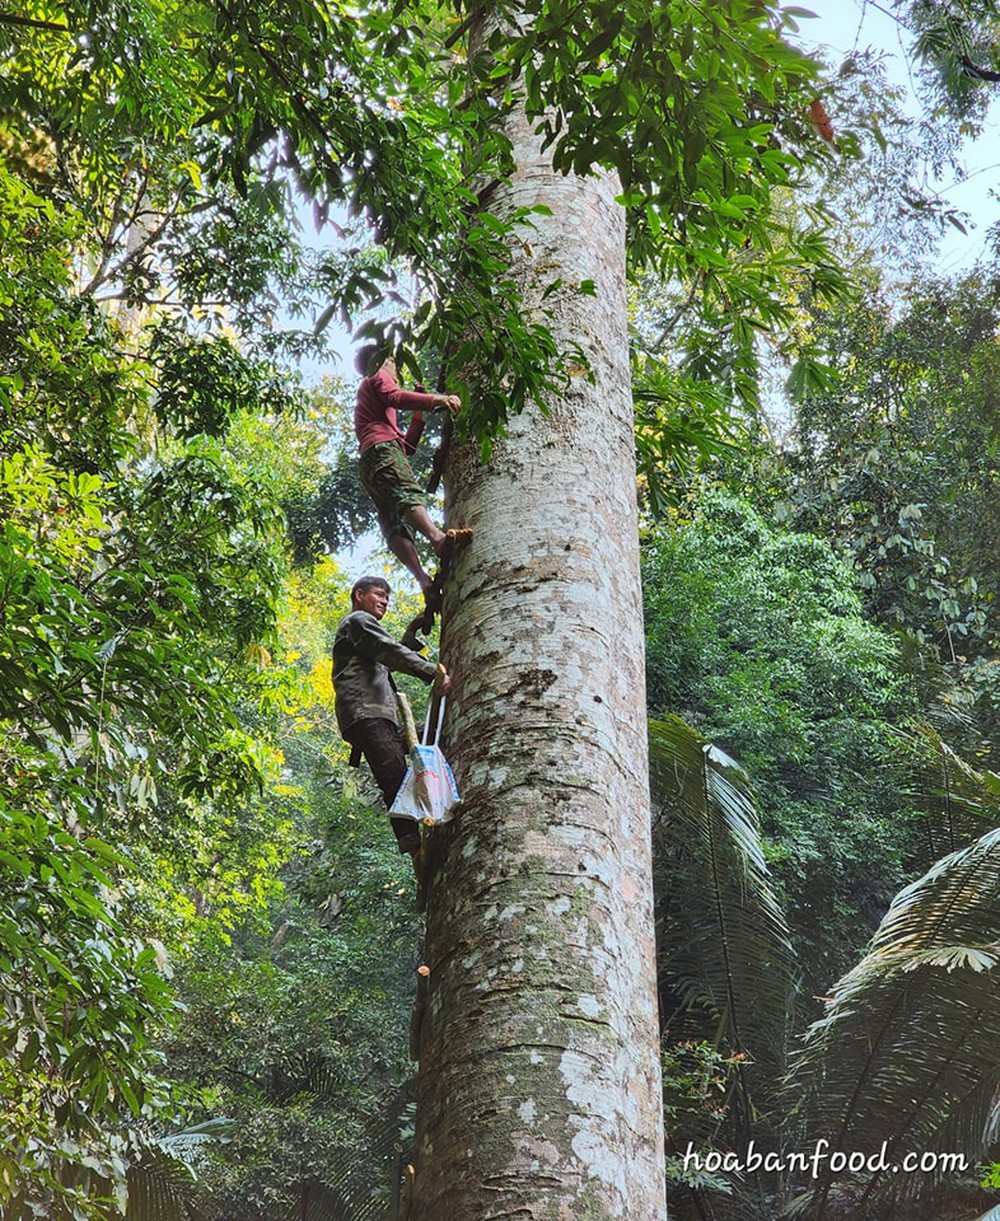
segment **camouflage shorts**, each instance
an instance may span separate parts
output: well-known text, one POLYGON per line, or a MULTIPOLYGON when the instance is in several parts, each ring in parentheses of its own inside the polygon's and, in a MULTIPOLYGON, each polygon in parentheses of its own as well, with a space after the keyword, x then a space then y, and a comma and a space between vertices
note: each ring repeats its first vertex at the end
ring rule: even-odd
POLYGON ((415 542, 415 533, 405 516, 405 511, 416 506, 428 506, 429 497, 417 482, 401 446, 391 441, 373 445, 362 454, 359 463, 359 473, 362 484, 375 503, 383 536, 388 541, 394 534, 401 534, 415 542))

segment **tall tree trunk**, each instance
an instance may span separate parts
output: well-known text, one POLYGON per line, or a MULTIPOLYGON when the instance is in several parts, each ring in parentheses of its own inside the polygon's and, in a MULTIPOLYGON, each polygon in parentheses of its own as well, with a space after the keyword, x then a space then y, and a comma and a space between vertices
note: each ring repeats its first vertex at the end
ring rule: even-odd
POLYGON ((661 1094, 656 1011, 643 646, 625 288, 624 218, 611 180, 556 176, 527 124, 512 120, 518 171, 496 210, 540 203, 552 209, 516 252, 516 271, 530 300, 558 277, 565 286, 549 300, 557 343, 580 343, 596 377, 577 376, 546 415, 532 409, 515 419, 485 466, 472 446, 453 455, 449 476, 449 520, 476 527, 475 540, 456 564, 446 594, 443 652, 456 680, 448 731, 464 804, 453 824, 432 833, 426 959, 430 972, 421 1041, 413 1221, 532 1218, 652 1221, 665 1217, 661 1094), (595 281, 596 297, 576 291, 583 280, 595 281))

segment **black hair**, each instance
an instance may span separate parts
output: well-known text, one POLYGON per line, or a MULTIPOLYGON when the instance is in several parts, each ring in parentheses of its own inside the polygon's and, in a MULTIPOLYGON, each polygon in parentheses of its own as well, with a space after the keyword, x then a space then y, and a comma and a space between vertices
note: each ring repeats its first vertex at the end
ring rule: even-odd
POLYGON ((381 588, 385 590, 387 594, 391 592, 391 588, 387 580, 382 577, 371 575, 366 575, 358 579, 353 586, 351 590, 351 602, 353 607, 357 594, 364 593, 373 588, 381 588))
POLYGON ((384 344, 370 343, 363 346, 357 353, 355 357, 355 367, 360 376, 364 377, 371 376, 392 353, 391 348, 384 344))

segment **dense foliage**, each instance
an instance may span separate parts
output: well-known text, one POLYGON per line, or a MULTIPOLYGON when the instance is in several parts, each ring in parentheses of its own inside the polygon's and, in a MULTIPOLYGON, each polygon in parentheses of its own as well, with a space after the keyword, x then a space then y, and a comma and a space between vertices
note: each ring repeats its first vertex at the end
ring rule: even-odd
POLYGON ((901 625, 933 642, 947 660, 988 650, 996 633, 997 569, 989 540, 997 530, 996 510, 1000 473, 997 456, 1000 421, 997 399, 997 285, 994 267, 983 267, 955 282, 928 280, 910 284, 908 305, 900 311, 875 288, 850 311, 824 311, 818 321, 838 379, 826 394, 807 395, 798 406, 790 510, 796 523, 829 536, 857 567, 869 614, 880 621, 901 625))
MULTIPOLYGON (((332 717, 329 652, 333 628, 348 608, 347 582, 329 561, 289 579, 278 639, 295 677, 295 695, 275 732, 283 763, 280 783, 271 796, 294 825, 294 850, 285 856, 279 885, 260 906, 242 910, 220 930, 218 919, 200 922, 177 965, 173 983, 185 1007, 185 1020, 164 1044, 169 1075, 202 1116, 224 1114, 235 1121, 232 1141, 206 1152, 199 1169, 198 1207, 212 1221, 299 1215, 310 1208, 326 1215, 358 1215, 386 1205, 398 1156, 394 1148, 412 1115, 407 1034, 415 968, 420 960, 419 918, 414 911, 410 862, 397 851, 367 772, 350 769, 332 717)), ((414 608, 406 598, 390 620, 393 631, 414 608)))
MULTIPOLYGON (((553 352, 545 306, 591 285, 538 284, 542 308, 528 315, 506 273, 505 242, 530 240, 530 217, 491 214, 492 185, 513 169, 493 119, 523 97, 561 169, 618 173, 636 290, 634 366, 641 487, 653 522, 645 542, 650 706, 656 719, 657 859, 668 1112, 676 1141, 849 1131, 867 1139, 901 1095, 923 1093, 896 1133, 901 1146, 935 1127, 988 1158, 994 947, 989 890, 969 886, 995 872, 996 781, 989 767, 996 734, 996 269, 911 286, 905 308, 874 280, 842 307, 847 279, 831 252, 831 204, 894 198, 924 243, 942 209, 910 190, 919 151, 942 163, 954 154, 954 128, 913 127, 863 56, 825 83, 797 48, 797 14, 757 3, 529 2, 487 29, 432 0, 359 10, 302 0, 247 6, 147 0, 139 4, 18 3, 0 12, 0 824, 0 1211, 13 1218, 210 1217, 334 1216, 390 1206, 408 1116, 406 1028, 420 937, 407 874, 331 726, 327 648, 350 582, 327 558, 372 524, 351 465, 345 386, 334 380, 303 397, 287 362, 321 355, 333 320, 399 341, 409 373, 460 379, 469 360, 484 370, 465 420, 487 447, 510 413, 560 380, 575 354, 553 352), (794 452, 778 453, 760 423, 770 360, 796 395, 794 452), (808 118, 811 102, 829 91, 851 107, 839 161, 808 118), (772 1090, 798 1029, 831 996, 794 1064, 789 1107, 772 1090), (852 1019, 856 998, 885 1019, 877 1075, 862 1061, 872 1033, 852 1019), (863 140, 887 156, 880 173, 862 170, 863 140), (323 240, 310 250, 301 213, 311 208, 323 240)), ((995 68, 995 6, 896 5, 914 26, 934 96, 964 123, 982 124, 995 68)), ((883 1183, 822 1183, 821 1208, 894 1195, 883 1183)))
POLYGON ((745 503, 720 492, 703 498, 694 520, 669 531, 658 531, 648 544, 645 571, 649 698, 652 710, 678 713, 748 769, 760 802, 767 850, 799 943, 812 992, 822 993, 834 972, 847 965, 861 947, 905 875, 905 865, 915 852, 913 833, 906 832, 907 804, 900 796, 901 759, 893 728, 916 708, 897 666, 893 639, 866 622, 848 570, 821 539, 772 528, 745 503))
MULTIPOLYGON (((80 233, 80 223, 5 173, 1 211, 10 249, 28 255, 23 264, 5 258, 0 323, 8 337, 3 356, 0 502, 3 520, 0 571, 3 761, 0 805, 6 830, 3 880, 5 1188, 11 1209, 48 1208, 65 1195, 67 1208, 103 1214, 103 1200, 122 1198, 126 1171, 156 1114, 158 1057, 150 1037, 173 1018, 175 1004, 162 976, 160 936, 171 922, 172 890, 151 887, 139 869, 165 858, 207 896, 239 886, 266 855, 278 829, 256 823, 245 792, 262 781, 267 759, 239 717, 239 700, 255 698, 256 679, 243 660, 270 633, 281 570, 277 518, 248 475, 236 478, 211 438, 164 438, 157 457, 149 449, 153 415, 145 369, 127 354, 124 330, 74 290, 64 247, 80 233), (240 837, 256 840, 253 852, 240 862, 240 837), (233 862, 233 874, 211 869, 213 857, 233 862)), ((220 376, 216 389, 224 399, 230 389, 220 376)))

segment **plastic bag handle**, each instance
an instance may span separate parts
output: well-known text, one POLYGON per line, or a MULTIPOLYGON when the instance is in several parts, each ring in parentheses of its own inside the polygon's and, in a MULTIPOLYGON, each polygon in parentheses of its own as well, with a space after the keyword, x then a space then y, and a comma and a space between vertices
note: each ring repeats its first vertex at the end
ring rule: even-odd
POLYGON ((439 708, 435 733, 433 741, 429 740, 431 712, 435 697, 431 692, 427 707, 422 741, 422 745, 438 745, 442 729, 446 702, 445 696, 441 695, 439 699, 439 708))

